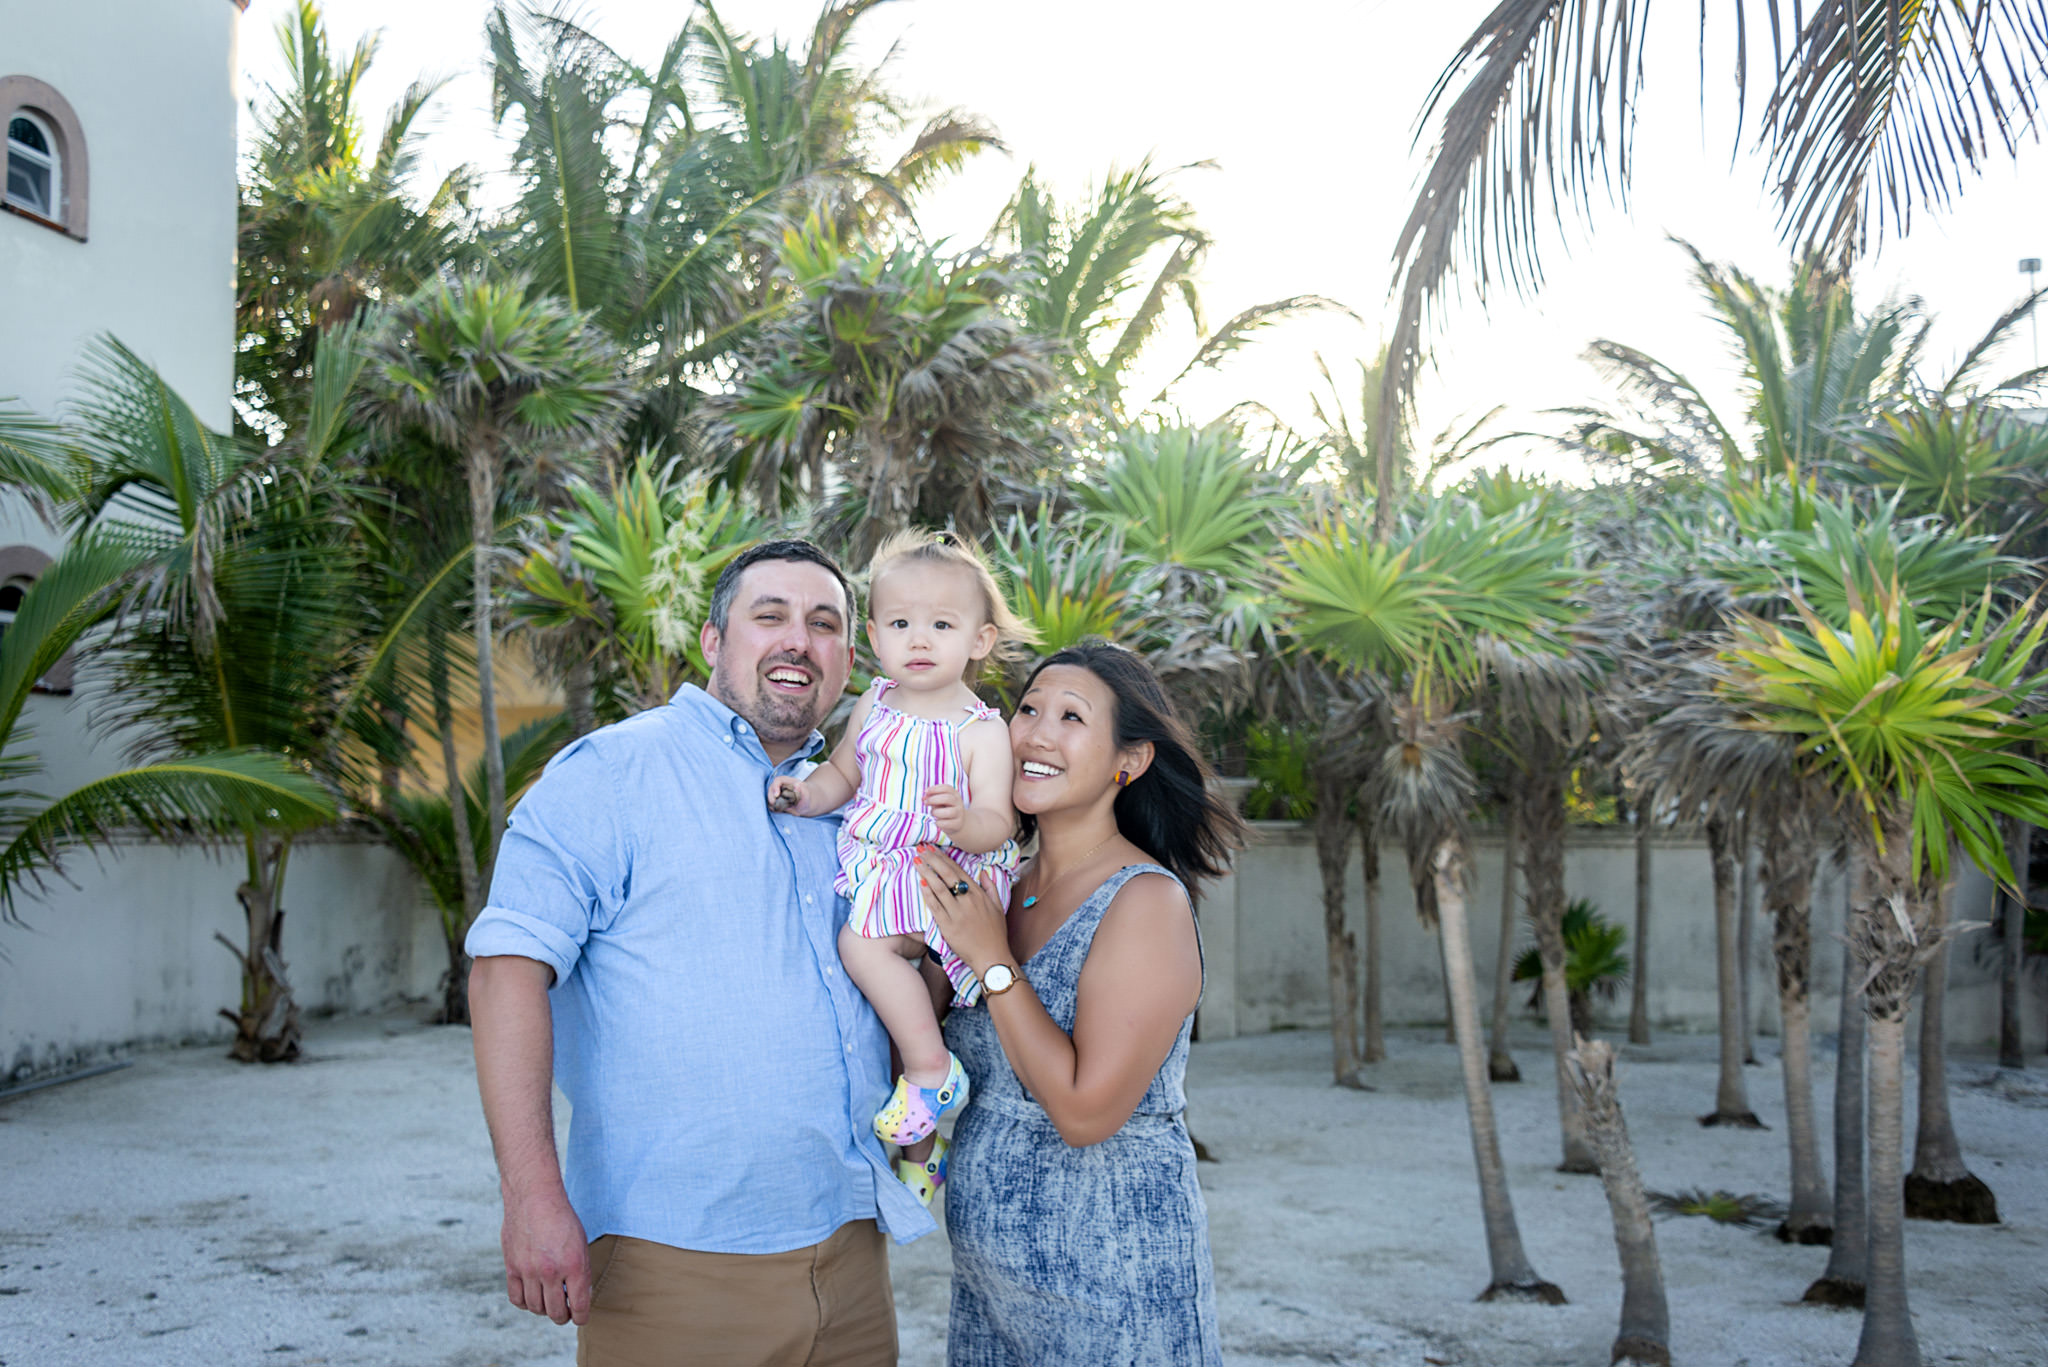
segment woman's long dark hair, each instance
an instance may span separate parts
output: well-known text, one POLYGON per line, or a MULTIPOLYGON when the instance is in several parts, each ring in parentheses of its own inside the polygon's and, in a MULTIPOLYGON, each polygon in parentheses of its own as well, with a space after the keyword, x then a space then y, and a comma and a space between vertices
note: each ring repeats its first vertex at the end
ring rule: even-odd
MULTIPOLYGON (((1106 643, 1088 643, 1061 649, 1035 666, 1024 690, 1049 666, 1075 666, 1089 671, 1109 689, 1114 700, 1113 725, 1115 745, 1120 751, 1149 741, 1155 754, 1150 766, 1116 795, 1113 810, 1120 834, 1175 874, 1193 893, 1200 880, 1217 877, 1227 870, 1231 853, 1242 846, 1246 827, 1236 811, 1213 790, 1213 771, 1201 754, 1187 725, 1178 717, 1156 674, 1142 658, 1126 648, 1106 643)), ((1027 838, 1036 831, 1035 817, 1021 814, 1022 831, 1027 838)))

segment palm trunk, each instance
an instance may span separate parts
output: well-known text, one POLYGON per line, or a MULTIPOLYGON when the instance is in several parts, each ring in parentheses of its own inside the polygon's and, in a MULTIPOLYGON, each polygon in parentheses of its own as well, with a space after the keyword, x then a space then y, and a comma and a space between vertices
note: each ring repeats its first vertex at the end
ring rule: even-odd
POLYGON ((1597 1159, 1587 1137, 1577 1095, 1570 1078, 1567 1057, 1573 1045, 1573 1024, 1570 995, 1565 974, 1566 951, 1562 926, 1565 905, 1564 864, 1566 772, 1558 766, 1544 766, 1531 773, 1523 790, 1522 829, 1525 843, 1523 853, 1528 912, 1541 959, 1541 988, 1551 1040, 1562 1138, 1562 1159, 1558 1171, 1570 1173, 1598 1173, 1597 1159))
POLYGON ((444 998, 439 1020, 448 1024, 468 1024, 467 983, 470 961, 463 947, 468 929, 483 905, 485 891, 481 885, 473 831, 454 738, 452 700, 445 643, 437 635, 429 642, 429 680, 444 769, 444 781, 451 812, 455 845, 462 886, 462 904, 459 924, 443 924, 449 967, 441 985, 444 998))
POLYGON ((1385 1059, 1383 1009, 1379 843, 1377 826, 1362 801, 1357 823, 1361 852, 1365 918, 1363 1012, 1363 1061, 1368 1064, 1385 1059))
MULTIPOLYGON (((1865 1165, 1865 1059, 1867 1018, 1864 997, 1857 987, 1862 973, 1851 939, 1844 937, 1837 1065, 1834 1101, 1835 1188, 1833 1234, 1830 1257, 1822 1276, 1807 1288, 1801 1300, 1809 1303, 1861 1309, 1865 1304, 1869 1243, 1865 1165)), ((1845 924, 1853 926, 1854 912, 1849 903, 1855 896, 1845 875, 1845 924)), ((1858 880, 1866 878, 1859 859, 1858 880)))
POLYGON ((1878 1016, 1874 1008, 1869 1027, 1870 1041, 1870 1247, 1865 1312, 1853 1367, 1919 1367, 1922 1361, 1909 1310, 1904 1261, 1902 1181, 1904 1006, 1893 1016, 1878 1016))
POLYGON ((1773 949, 1781 1019, 1782 1068, 1790 1159, 1790 1201, 1787 1215, 1776 1232, 1781 1241, 1812 1245, 1829 1244, 1832 1226, 1829 1193, 1819 1154, 1812 1090, 1809 1026, 1811 962, 1811 899, 1819 852, 1802 825, 1788 830, 1776 824, 1766 832, 1762 885, 1773 919, 1773 949))
POLYGON ((1904 1214, 1902 1161, 1905 1022, 1924 945, 1922 911, 1909 867, 1911 834, 1906 821, 1892 814, 1884 825, 1885 850, 1878 856, 1870 901, 1860 901, 1852 937, 1865 970, 1866 1009, 1869 1019, 1869 1257, 1865 1310, 1854 1367, 1920 1367, 1921 1359, 1910 1315, 1904 1264, 1904 1214))
POLYGON ((1345 773, 1325 772, 1319 776, 1314 826, 1319 867, 1322 879, 1330 1000, 1333 1079, 1336 1085, 1362 1089, 1353 990, 1357 977, 1357 941, 1348 928, 1345 889, 1348 849, 1353 827, 1348 810, 1354 786, 1345 773))
POLYGON ((2000 985, 2000 1068, 2025 1069, 2024 1034, 2021 1016, 2025 910, 2030 896, 2029 877, 2033 826, 2010 818, 2007 823, 2007 841, 2016 882, 2015 893, 1996 892, 1994 905, 2002 905, 2002 951, 2000 985))
POLYGON ((587 654, 579 653, 568 668, 565 684, 565 700, 571 726, 571 739, 579 738, 596 729, 593 666, 587 654))
POLYGON ((245 944, 239 947, 222 935, 215 935, 240 961, 241 997, 239 1012, 222 1009, 221 1014, 236 1025, 236 1034, 228 1056, 242 1062, 285 1062, 298 1058, 302 1038, 298 1011, 281 954, 281 936, 284 914, 280 901, 290 849, 290 839, 255 831, 244 833, 247 875, 236 894, 245 918, 245 944))
POLYGON ((1431 868, 1441 948, 1449 982, 1474 1155, 1478 1172, 1491 1278, 1479 1301, 1517 1300, 1565 1304, 1563 1292, 1534 1273, 1523 1248, 1513 1210, 1485 1070, 1465 902, 1465 859, 1453 841, 1445 841, 1435 850, 1431 868))
POLYGON ((495 538, 495 470, 493 441, 489 433, 478 433, 468 452, 468 479, 472 518, 473 564, 473 608, 478 676, 479 721, 487 787, 487 828, 478 884, 486 889, 506 820, 506 797, 501 738, 495 701, 493 558, 495 538))
POLYGON ((1635 815, 1635 919, 1631 990, 1631 1000, 1628 1036, 1631 1044, 1646 1045, 1652 1043, 1647 1002, 1648 933, 1652 896, 1652 853, 1646 816, 1639 808, 1635 815))
POLYGON ((1949 922, 1953 883, 1939 889, 1930 921, 1940 939, 1927 962, 1922 981, 1918 1111, 1913 1167, 1904 1182, 1904 1209, 1908 1218, 1950 1221, 1969 1224, 1998 1224, 1996 1198, 1987 1185, 1968 1170, 1953 1123, 1945 1067, 1945 1004, 1950 946, 1945 934, 1949 922))
POLYGON ((1707 822, 1707 836, 1712 864, 1716 930, 1719 1009, 1720 1062, 1715 1111, 1699 1119, 1702 1126, 1729 1126, 1760 1129, 1764 1127, 1748 1105, 1743 1066, 1740 1015, 1736 902, 1737 898, 1736 840, 1728 822, 1715 817, 1707 822))
POLYGON ((1612 1047, 1603 1042, 1581 1040, 1569 1057, 1575 1091, 1580 1099, 1610 1208, 1624 1284, 1624 1293, 1619 1330, 1611 1351, 1611 1363, 1649 1367, 1670 1367, 1668 1302, 1650 1212, 1619 1102, 1612 1047))
POLYGON ((1504 804, 1503 821, 1502 889, 1498 953, 1495 964, 1488 1058, 1489 1079, 1494 1082, 1520 1082, 1521 1076, 1509 1047, 1510 1003, 1515 941, 1515 889, 1519 854, 1517 804, 1511 801, 1504 804))
POLYGON ((1752 992, 1753 934, 1758 915, 1757 879, 1753 851, 1745 833, 1742 848, 1737 930, 1738 989, 1737 996, 1741 1029, 1742 1055, 1744 1066, 1760 1066, 1755 1052, 1754 997, 1752 992))

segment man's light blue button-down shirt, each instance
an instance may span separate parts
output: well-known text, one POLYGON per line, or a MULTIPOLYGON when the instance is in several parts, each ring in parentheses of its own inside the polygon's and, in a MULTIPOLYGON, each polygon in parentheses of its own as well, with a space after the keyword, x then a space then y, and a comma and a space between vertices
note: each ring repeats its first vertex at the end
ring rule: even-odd
POLYGON ((836 943, 846 904, 833 893, 837 823, 772 813, 764 800, 769 776, 808 769, 798 757, 773 766, 748 723, 704 691, 687 685, 667 704, 586 736, 559 753, 510 817, 488 902, 466 939, 471 956, 522 955, 551 966, 556 1080, 573 1109, 563 1168, 569 1197, 590 1239, 612 1233, 699 1251, 762 1254, 817 1244, 847 1222, 873 1218, 901 1243, 936 1228, 916 1199, 894 1176, 870 1125, 888 1093, 888 1041, 877 1017, 842 969, 836 943))

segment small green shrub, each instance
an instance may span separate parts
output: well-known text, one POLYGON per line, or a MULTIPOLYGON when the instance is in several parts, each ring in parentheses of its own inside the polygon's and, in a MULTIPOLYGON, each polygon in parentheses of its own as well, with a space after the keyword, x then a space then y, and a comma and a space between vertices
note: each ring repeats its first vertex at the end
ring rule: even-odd
MULTIPOLYGON (((1591 1008, 1594 995, 1611 1002, 1628 982, 1632 968, 1631 957, 1622 950, 1627 940, 1627 930, 1601 916, 1594 904, 1583 898, 1570 901, 1564 914, 1562 928, 1566 951, 1565 973, 1573 1027, 1580 1034, 1591 1033, 1591 1008)), ((1529 1002, 1531 1011, 1541 1011, 1541 961, 1538 949, 1531 945, 1517 956, 1512 975, 1515 981, 1534 981, 1529 1002)))
POLYGON ((1737 1194, 1721 1190, 1689 1189, 1673 1193, 1647 1192, 1653 1212, 1666 1216, 1704 1216, 1717 1222, 1743 1228, 1760 1229, 1774 1226, 1785 1218, 1786 1210, 1782 1204, 1767 1196, 1753 1193, 1737 1194))
POLYGON ((1314 788, 1309 773, 1312 736, 1294 728, 1254 723, 1244 733, 1247 776, 1257 783, 1246 799, 1245 808, 1248 817, 1267 820, 1305 820, 1313 815, 1316 807, 1314 788))

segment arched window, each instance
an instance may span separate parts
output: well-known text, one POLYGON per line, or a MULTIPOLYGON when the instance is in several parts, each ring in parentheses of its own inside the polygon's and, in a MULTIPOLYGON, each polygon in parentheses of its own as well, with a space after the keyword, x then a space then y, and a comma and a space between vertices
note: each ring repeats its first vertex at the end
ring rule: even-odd
POLYGON ((11 114, 7 130, 5 196, 8 202, 46 219, 57 220, 61 209, 61 166, 57 156, 55 136, 41 119, 25 109, 11 114))
POLYGON ((34 221, 83 241, 86 237, 89 180, 85 137, 73 109, 60 93, 43 81, 24 75, 0 76, 0 155, 4 155, 5 184, 0 184, 0 209, 34 221))

